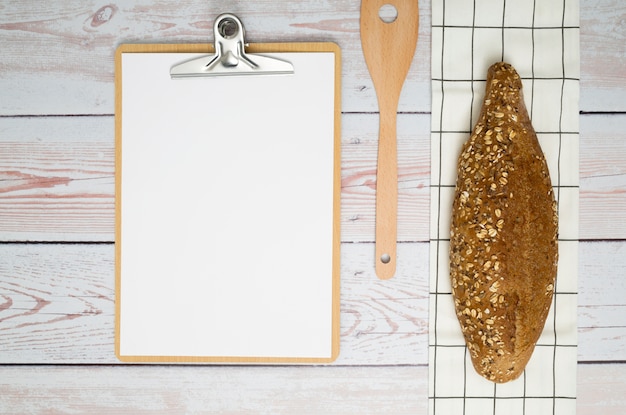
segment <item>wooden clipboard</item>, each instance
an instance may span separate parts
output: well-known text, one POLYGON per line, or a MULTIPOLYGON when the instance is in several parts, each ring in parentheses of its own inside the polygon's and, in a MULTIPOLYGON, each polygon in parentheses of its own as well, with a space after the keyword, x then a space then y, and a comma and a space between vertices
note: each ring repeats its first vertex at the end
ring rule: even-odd
POLYGON ((210 44, 136 44, 119 46, 116 55, 116 309, 115 353, 123 362, 218 363, 329 363, 339 355, 340 319, 340 172, 341 64, 340 49, 333 43, 250 44, 245 50, 293 62, 294 75, 226 76, 175 80, 168 73, 173 64, 215 52, 210 44))

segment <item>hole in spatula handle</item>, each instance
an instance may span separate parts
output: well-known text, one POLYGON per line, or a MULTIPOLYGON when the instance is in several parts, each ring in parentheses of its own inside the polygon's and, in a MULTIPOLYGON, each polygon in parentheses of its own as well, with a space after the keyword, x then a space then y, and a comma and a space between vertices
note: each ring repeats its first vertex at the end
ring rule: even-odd
POLYGON ((379 17, 383 22, 388 23, 392 23, 396 20, 398 16, 398 12, 394 5, 388 4, 384 4, 386 5, 381 6, 378 13, 379 17))

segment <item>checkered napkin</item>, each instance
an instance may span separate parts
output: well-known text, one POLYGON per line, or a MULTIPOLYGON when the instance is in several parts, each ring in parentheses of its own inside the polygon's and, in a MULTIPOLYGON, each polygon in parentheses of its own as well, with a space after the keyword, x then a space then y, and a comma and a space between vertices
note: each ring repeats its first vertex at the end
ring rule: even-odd
POLYGON ((579 31, 578 0, 432 0, 432 113, 431 136, 431 243, 429 365, 429 411, 430 415, 541 414, 570 415, 576 412, 577 327, 576 323, 579 173, 578 168, 579 31), (474 371, 454 310, 450 284, 448 250, 452 200, 456 178, 456 163, 463 142, 468 138, 480 111, 484 95, 487 68, 497 61, 506 61, 514 66, 522 78, 525 102, 547 161, 559 206, 559 263, 554 299, 544 330, 523 375, 510 383, 496 384, 484 379, 474 371))

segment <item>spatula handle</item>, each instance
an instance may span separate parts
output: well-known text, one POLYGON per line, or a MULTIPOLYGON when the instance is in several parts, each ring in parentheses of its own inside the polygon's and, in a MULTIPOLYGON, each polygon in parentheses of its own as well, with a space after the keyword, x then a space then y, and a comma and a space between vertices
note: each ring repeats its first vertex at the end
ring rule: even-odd
POLYGON ((396 135, 396 109, 391 110, 380 108, 380 117, 378 159, 376 189, 376 227, 375 231, 376 239, 375 249, 376 253, 376 263, 375 267, 377 276, 382 279, 389 279, 395 274, 396 264, 397 220, 398 196, 397 142, 396 135))

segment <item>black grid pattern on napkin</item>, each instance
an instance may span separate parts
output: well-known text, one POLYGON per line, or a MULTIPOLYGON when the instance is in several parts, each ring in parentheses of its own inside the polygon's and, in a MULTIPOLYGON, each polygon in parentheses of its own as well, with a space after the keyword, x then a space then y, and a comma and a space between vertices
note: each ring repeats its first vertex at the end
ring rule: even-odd
POLYGON ((431 256, 429 360, 429 411, 431 415, 458 414, 548 414, 561 415, 575 413, 577 346, 576 334, 578 206, 579 181, 578 176, 578 0, 432 0, 432 86, 433 96, 431 138, 431 256), (500 386, 485 380, 475 373, 455 315, 449 280, 448 255, 451 204, 455 185, 456 161, 462 143, 468 138, 482 103, 487 68, 500 59, 514 64, 522 78, 527 106, 548 162, 559 207, 559 268, 552 307, 546 326, 525 372, 518 380, 500 386))

